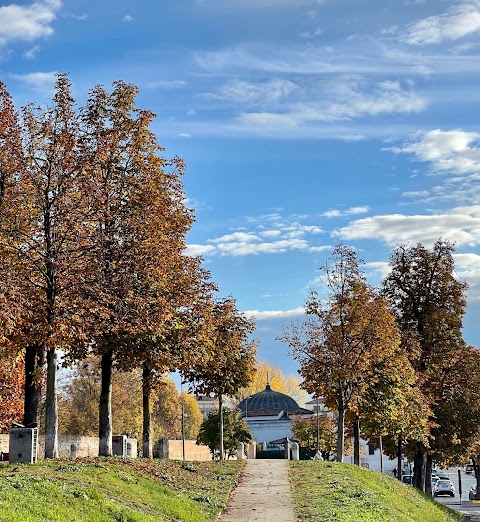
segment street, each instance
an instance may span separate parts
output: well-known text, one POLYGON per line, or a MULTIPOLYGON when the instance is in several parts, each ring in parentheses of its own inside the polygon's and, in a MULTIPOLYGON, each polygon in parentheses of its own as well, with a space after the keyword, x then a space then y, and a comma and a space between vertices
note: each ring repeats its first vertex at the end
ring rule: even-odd
POLYGON ((470 487, 476 483, 475 476, 472 474, 466 474, 462 468, 454 467, 446 470, 451 480, 455 487, 455 497, 443 496, 435 497, 435 500, 455 510, 472 515, 480 515, 480 504, 473 504, 469 501, 468 494, 470 487), (461 469, 462 496, 459 495, 459 489, 458 470, 461 469))

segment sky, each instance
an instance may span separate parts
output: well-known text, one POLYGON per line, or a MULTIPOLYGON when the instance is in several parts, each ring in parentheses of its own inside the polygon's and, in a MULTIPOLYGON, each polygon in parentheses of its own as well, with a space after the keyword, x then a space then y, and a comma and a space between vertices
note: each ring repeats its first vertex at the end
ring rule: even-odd
POLYGON ((257 319, 258 358, 281 368, 286 373, 295 373, 298 367, 285 344, 277 340, 283 329, 302 320, 304 304, 311 289, 322 290, 318 268, 327 262, 335 245, 343 243, 355 248, 364 261, 368 281, 377 286, 388 272, 389 256, 396 245, 422 243, 430 248, 439 237, 456 243, 455 260, 458 277, 469 285, 464 335, 467 342, 479 347, 480 282, 480 0, 136 0, 74 0, 0 1, 0 80, 4 81, 18 108, 31 101, 42 105, 50 98, 56 72, 69 73, 80 106, 95 83, 109 87, 117 79, 139 86, 138 106, 157 113, 153 128, 166 157, 181 156, 188 165, 184 179, 188 207, 195 208, 196 221, 187 237, 189 255, 202 255, 222 296, 233 295, 240 309, 257 319))

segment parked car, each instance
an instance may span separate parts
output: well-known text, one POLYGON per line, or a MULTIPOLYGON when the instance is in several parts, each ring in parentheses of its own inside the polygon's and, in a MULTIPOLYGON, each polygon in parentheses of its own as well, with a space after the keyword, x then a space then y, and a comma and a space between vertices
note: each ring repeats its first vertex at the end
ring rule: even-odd
POLYGON ((432 475, 431 478, 432 488, 434 484, 439 480, 440 480, 438 476, 436 475, 432 475))
POLYGON ((473 464, 466 464, 465 469, 465 473, 470 474, 472 474, 474 472, 474 468, 473 464))
POLYGON ((455 489, 453 483, 449 480, 440 479, 432 486, 432 492, 435 497, 442 495, 449 495, 454 497, 455 493, 455 489))
POLYGON ((469 491, 469 500, 473 500, 475 498, 476 494, 476 484, 473 484, 469 491))
POLYGON ((413 479, 413 475, 409 474, 404 474, 406 475, 402 475, 402 482, 409 485, 412 485, 413 479))
POLYGON ((442 480, 450 480, 450 478, 447 472, 442 470, 438 470, 436 473, 436 477, 437 476, 442 480))

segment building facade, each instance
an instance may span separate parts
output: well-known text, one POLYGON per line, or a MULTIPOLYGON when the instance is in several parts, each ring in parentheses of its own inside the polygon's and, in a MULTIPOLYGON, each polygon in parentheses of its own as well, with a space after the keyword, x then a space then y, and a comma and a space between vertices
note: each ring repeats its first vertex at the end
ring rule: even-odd
POLYGON ((245 399, 237 406, 241 410, 240 417, 244 419, 256 442, 260 444, 264 443, 268 444, 286 437, 292 438, 291 419, 294 416, 309 417, 314 414, 312 411, 299 407, 294 399, 285 394, 272 390, 268 382, 264 390, 245 399))

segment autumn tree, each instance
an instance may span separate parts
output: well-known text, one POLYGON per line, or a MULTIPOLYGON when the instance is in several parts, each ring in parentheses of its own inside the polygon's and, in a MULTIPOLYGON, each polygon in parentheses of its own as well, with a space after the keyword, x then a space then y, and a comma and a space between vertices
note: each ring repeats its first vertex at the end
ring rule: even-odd
POLYGON ((201 425, 197 440, 198 445, 202 444, 208 446, 211 452, 213 461, 218 458, 223 461, 225 453, 230 457, 236 454, 238 441, 247 444, 252 440, 252 435, 246 425, 245 421, 239 419, 237 410, 224 409, 222 416, 219 411, 210 412, 201 425), (223 432, 223 441, 222 438, 222 430, 223 432), (223 423, 223 431, 221 428, 223 423))
POLYGON ((4 82, 0 82, 0 217, 5 211, 3 208, 4 199, 8 194, 15 182, 15 178, 23 171, 23 158, 21 140, 21 135, 17 111, 14 106, 10 95, 4 82))
MULTIPOLYGON (((59 403, 59 431, 63 434, 94 436, 98 434, 98 410, 101 382, 101 374, 99 357, 89 357, 77 365, 61 389, 59 403)), ((141 398, 141 383, 139 377, 139 369, 128 372, 114 370, 112 389, 112 403, 113 431, 118 434, 127 433, 138 438, 141 436, 142 417, 141 398)))
POLYGON ((21 422, 23 415, 23 397, 24 375, 23 366, 24 364, 21 352, 18 356, 3 354, 1 359, 0 370, 0 433, 7 433, 12 422, 21 422))
POLYGON ((20 233, 24 223, 18 204, 18 181, 24 170, 24 163, 19 118, 5 83, 0 82, 0 274, 0 338, 1 386, 2 429, 5 430, 11 420, 22 421, 23 413, 23 394, 23 365, 18 358, 23 358, 21 341, 15 337, 21 325, 21 311, 25 310, 23 296, 19 289, 19 283, 17 275, 13 269, 12 263, 15 253, 10 246, 13 242, 16 246, 20 241, 20 233), (15 368, 12 372, 9 367, 15 368))
POLYGON ((336 455, 336 447, 337 441, 336 428, 336 424, 333 418, 329 416, 316 413, 315 415, 305 418, 298 416, 292 417, 292 432, 295 438, 299 440, 300 445, 320 452, 324 460, 332 460, 336 455))
POLYGON ((441 408, 435 408, 435 423, 431 430, 431 440, 429 450, 432 461, 446 467, 463 463, 468 460, 469 455, 473 455, 480 439, 480 352, 477 348, 470 346, 460 346, 445 365, 441 374, 436 376, 434 395, 441 404, 441 408))
POLYGON ((164 313, 170 311, 161 330, 157 333, 140 337, 137 344, 137 350, 130 350, 133 359, 138 358, 143 370, 142 376, 143 390, 143 438, 144 456, 152 456, 153 449, 151 423, 151 396, 155 391, 155 386, 165 372, 188 370, 210 354, 210 340, 213 326, 209 320, 212 303, 212 292, 217 288, 209 279, 211 274, 201 267, 201 259, 180 255, 177 259, 178 264, 175 268, 170 266, 170 282, 167 286, 168 297, 162 299, 164 313))
POLYGON ((153 407, 152 410, 152 435, 156 438, 163 437, 179 439, 182 435, 182 399, 184 404, 184 427, 186 439, 196 439, 203 417, 196 401, 194 397, 183 390, 183 399, 172 379, 164 376, 159 387, 154 392, 152 396, 153 407))
POLYGON ((72 344, 85 344, 87 340, 83 333, 77 288, 83 282, 86 265, 82 252, 84 245, 84 207, 78 151, 79 124, 74 108, 70 83, 66 75, 58 74, 52 103, 44 109, 30 104, 24 108, 21 123, 22 150, 20 155, 22 166, 20 173, 14 177, 13 198, 3 203, 13 206, 18 216, 6 223, 7 233, 3 235, 3 257, 9 264, 9 272, 22 306, 17 312, 17 327, 14 335, 16 343, 25 346, 25 395, 24 424, 37 421, 41 389, 43 365, 46 356, 47 370, 45 437, 45 457, 58 456, 57 441, 58 418, 57 409, 57 350, 60 346, 67 352, 72 344))
MULTIPOLYGON (((453 245, 446 241, 438 240, 430 251, 421 244, 412 247, 400 246, 392 253, 390 261, 391 273, 383 280, 383 293, 392 301, 398 324, 403 333, 415 338, 420 350, 411 357, 411 361, 418 375, 422 393, 426 396, 432 408, 431 421, 437 423, 440 431, 445 428, 439 421, 443 404, 441 398, 439 381, 448 369, 456 354, 464 345, 461 330, 466 304, 465 294, 467 286, 455 277, 453 254, 453 245)), ((431 453, 427 444, 418 440, 414 445, 414 486, 423 491, 429 490, 432 464, 431 453)))
POLYGON ((326 283, 327 299, 324 303, 316 292, 312 292, 306 304, 306 313, 310 318, 304 324, 285 329, 281 339, 288 343, 300 365, 300 373, 304 380, 305 389, 316 396, 323 395, 328 407, 338 412, 337 447, 337 461, 344 461, 345 416, 348 411, 356 412, 356 406, 370 385, 382 378, 380 373, 374 371, 377 366, 388 366, 388 361, 393 361, 401 343, 394 316, 390 312, 387 304, 366 282, 360 268, 360 261, 354 251, 345 245, 338 245, 333 252, 333 265, 321 268, 326 283))
POLYGON ((220 458, 224 460, 223 413, 223 399, 225 395, 235 395, 240 388, 248 385, 253 375, 256 351, 256 343, 248 340, 248 334, 254 331, 254 321, 248 318, 237 309, 235 301, 232 297, 216 300, 212 312, 212 319, 214 327, 211 341, 212 345, 211 356, 200 361, 192 368, 184 372, 185 380, 195 385, 195 393, 208 394, 213 393, 218 397, 219 405, 219 433, 220 458))
MULTIPOLYGON (((98 414, 101 385, 101 370, 99 357, 89 357, 76 365, 70 375, 64 378, 64 385, 60 387, 59 414, 59 432, 64 435, 72 434, 77 435, 94 436, 98 434, 98 414)), ((138 438, 142 448, 142 393, 141 368, 130 371, 113 370, 112 387, 112 408, 113 432, 118 434, 127 433, 138 438)), ((162 437, 181 438, 181 398, 175 384, 170 378, 163 376, 152 395, 152 433, 155 438, 162 437)), ((184 394, 186 438, 195 439, 203 419, 198 406, 193 396, 184 394)))
POLYGON ((190 394, 184 393, 184 425, 185 439, 190 440, 195 440, 199 433, 201 425, 204 419, 197 402, 194 396, 190 394))
POLYGON ((100 85, 92 90, 80 117, 84 130, 82 146, 92 216, 89 223, 94 232, 91 243, 90 261, 95 273, 94 282, 87 290, 93 313, 91 319, 95 353, 101 356, 102 380, 99 414, 99 454, 108 455, 112 453, 111 440, 112 431, 111 402, 112 370, 115 362, 121 365, 122 355, 128 352, 145 335, 152 337, 154 333, 160 331, 171 309, 164 304, 168 299, 169 269, 185 248, 184 237, 192 221, 191 213, 185 208, 181 180, 185 164, 178 158, 168 161, 158 155, 162 151, 150 129, 154 114, 136 107, 135 101, 138 90, 133 86, 120 81, 114 83, 113 90, 110 94, 100 85))
POLYGON ((12 421, 20 422, 23 417, 23 407, 24 369, 23 355, 12 339, 18 319, 15 313, 15 288, 7 253, 8 237, 8 231, 14 229, 15 217, 14 193, 16 188, 15 180, 23 171, 23 157, 21 144, 20 127, 17 114, 10 95, 4 83, 0 81, 0 271, 4 282, 9 284, 0 284, 0 433, 7 432, 12 421), (3 205, 6 199, 8 205, 3 205))

